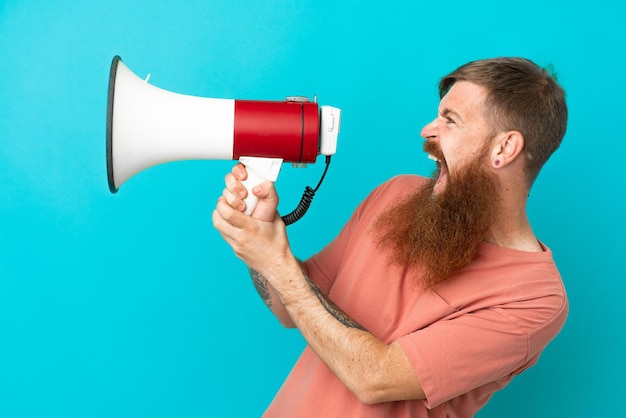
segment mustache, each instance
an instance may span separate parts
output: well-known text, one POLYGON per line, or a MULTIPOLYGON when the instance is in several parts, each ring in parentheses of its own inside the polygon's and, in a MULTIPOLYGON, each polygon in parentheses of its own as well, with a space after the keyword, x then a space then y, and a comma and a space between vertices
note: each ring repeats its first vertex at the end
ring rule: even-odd
POLYGON ((424 141, 423 148, 423 149, 426 153, 431 155, 438 159, 440 162, 444 162, 445 160, 444 156, 438 144, 435 143, 431 141, 424 141))

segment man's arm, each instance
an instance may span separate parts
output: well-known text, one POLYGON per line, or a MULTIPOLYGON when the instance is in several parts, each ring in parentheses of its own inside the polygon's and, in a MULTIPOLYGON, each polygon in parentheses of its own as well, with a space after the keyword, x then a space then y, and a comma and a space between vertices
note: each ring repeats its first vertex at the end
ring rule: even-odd
MULTIPOLYGON (((272 285, 259 273, 249 267, 249 272, 255 288, 257 292, 265 304, 286 328, 294 328, 296 327, 272 285)), ((314 282, 310 278, 306 266, 302 261, 298 261, 303 274, 313 291, 329 313, 345 325, 365 330, 362 327, 342 312, 314 282)))
POLYGON ((274 289, 263 276, 256 271, 250 268, 249 271, 251 277, 255 288, 257 292, 263 301, 285 328, 295 328, 295 325, 288 314, 274 289))
POLYGON ((272 184, 267 182, 255 187, 252 192, 260 199, 251 217, 242 213, 245 208, 243 200, 247 192, 240 183, 247 175, 238 164, 226 178, 227 186, 213 213, 213 224, 233 250, 252 270, 258 272, 257 281, 273 305, 279 300, 287 315, 298 328, 310 346, 343 383, 364 403, 372 404, 382 402, 409 399, 421 399, 425 397, 421 384, 408 359, 398 343, 388 345, 356 323, 330 301, 327 296, 308 279, 301 265, 291 252, 284 224, 276 212, 278 198, 272 184))
POLYGON ((337 307, 299 268, 297 263, 287 264, 276 275, 272 272, 270 282, 275 281, 275 289, 287 312, 310 346, 325 363, 359 400, 367 404, 372 404, 389 401, 426 398, 420 382, 403 350, 397 342, 388 345, 366 330, 337 307))

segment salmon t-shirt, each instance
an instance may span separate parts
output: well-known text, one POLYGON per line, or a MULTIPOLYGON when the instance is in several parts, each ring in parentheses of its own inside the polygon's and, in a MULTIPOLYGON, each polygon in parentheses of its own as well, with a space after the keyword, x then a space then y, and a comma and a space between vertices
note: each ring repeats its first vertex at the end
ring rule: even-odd
POLYGON ((425 184, 425 178, 405 175, 393 178, 376 189, 362 202, 341 232, 326 248, 306 261, 310 276, 346 314, 386 343, 398 342, 406 354, 426 394, 426 400, 395 401, 371 405, 361 403, 307 346, 264 415, 268 418, 279 417, 299 418, 436 417, 471 417, 484 405, 494 392, 504 387, 515 376, 536 363, 541 352, 561 329, 567 316, 568 306, 564 286, 549 249, 542 245, 544 252, 521 252, 481 242, 474 260, 444 283, 433 290, 421 291, 408 271, 390 263, 388 254, 378 248, 372 238, 370 227, 380 213, 425 184))

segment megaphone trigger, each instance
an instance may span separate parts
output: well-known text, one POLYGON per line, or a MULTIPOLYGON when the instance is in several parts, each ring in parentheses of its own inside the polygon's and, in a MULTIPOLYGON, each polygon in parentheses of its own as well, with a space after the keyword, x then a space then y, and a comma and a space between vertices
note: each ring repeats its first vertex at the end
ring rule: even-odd
POLYGON ((242 182, 242 183, 248 192, 244 202, 246 204, 246 208, 244 212, 247 215, 251 215, 255 208, 258 202, 258 198, 252 193, 252 189, 256 186, 267 180, 272 182, 276 182, 279 173, 284 159, 278 158, 252 157, 245 156, 247 157, 242 157, 238 160, 245 166, 247 173, 247 179, 242 182))

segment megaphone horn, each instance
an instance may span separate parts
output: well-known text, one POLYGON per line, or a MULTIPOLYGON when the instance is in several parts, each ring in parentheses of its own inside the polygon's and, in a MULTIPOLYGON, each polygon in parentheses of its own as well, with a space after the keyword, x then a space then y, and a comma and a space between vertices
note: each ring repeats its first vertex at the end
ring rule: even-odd
POLYGON ((106 143, 108 184, 111 192, 116 193, 121 185, 140 171, 162 163, 185 160, 241 160, 247 168, 249 197, 247 212, 251 213, 255 204, 251 188, 264 180, 276 181, 282 162, 303 163, 314 163, 318 154, 331 155, 335 153, 341 112, 338 108, 318 104, 300 96, 289 97, 282 101, 256 101, 198 97, 171 92, 151 85, 128 69, 119 56, 115 56, 112 61, 109 80, 106 143))

